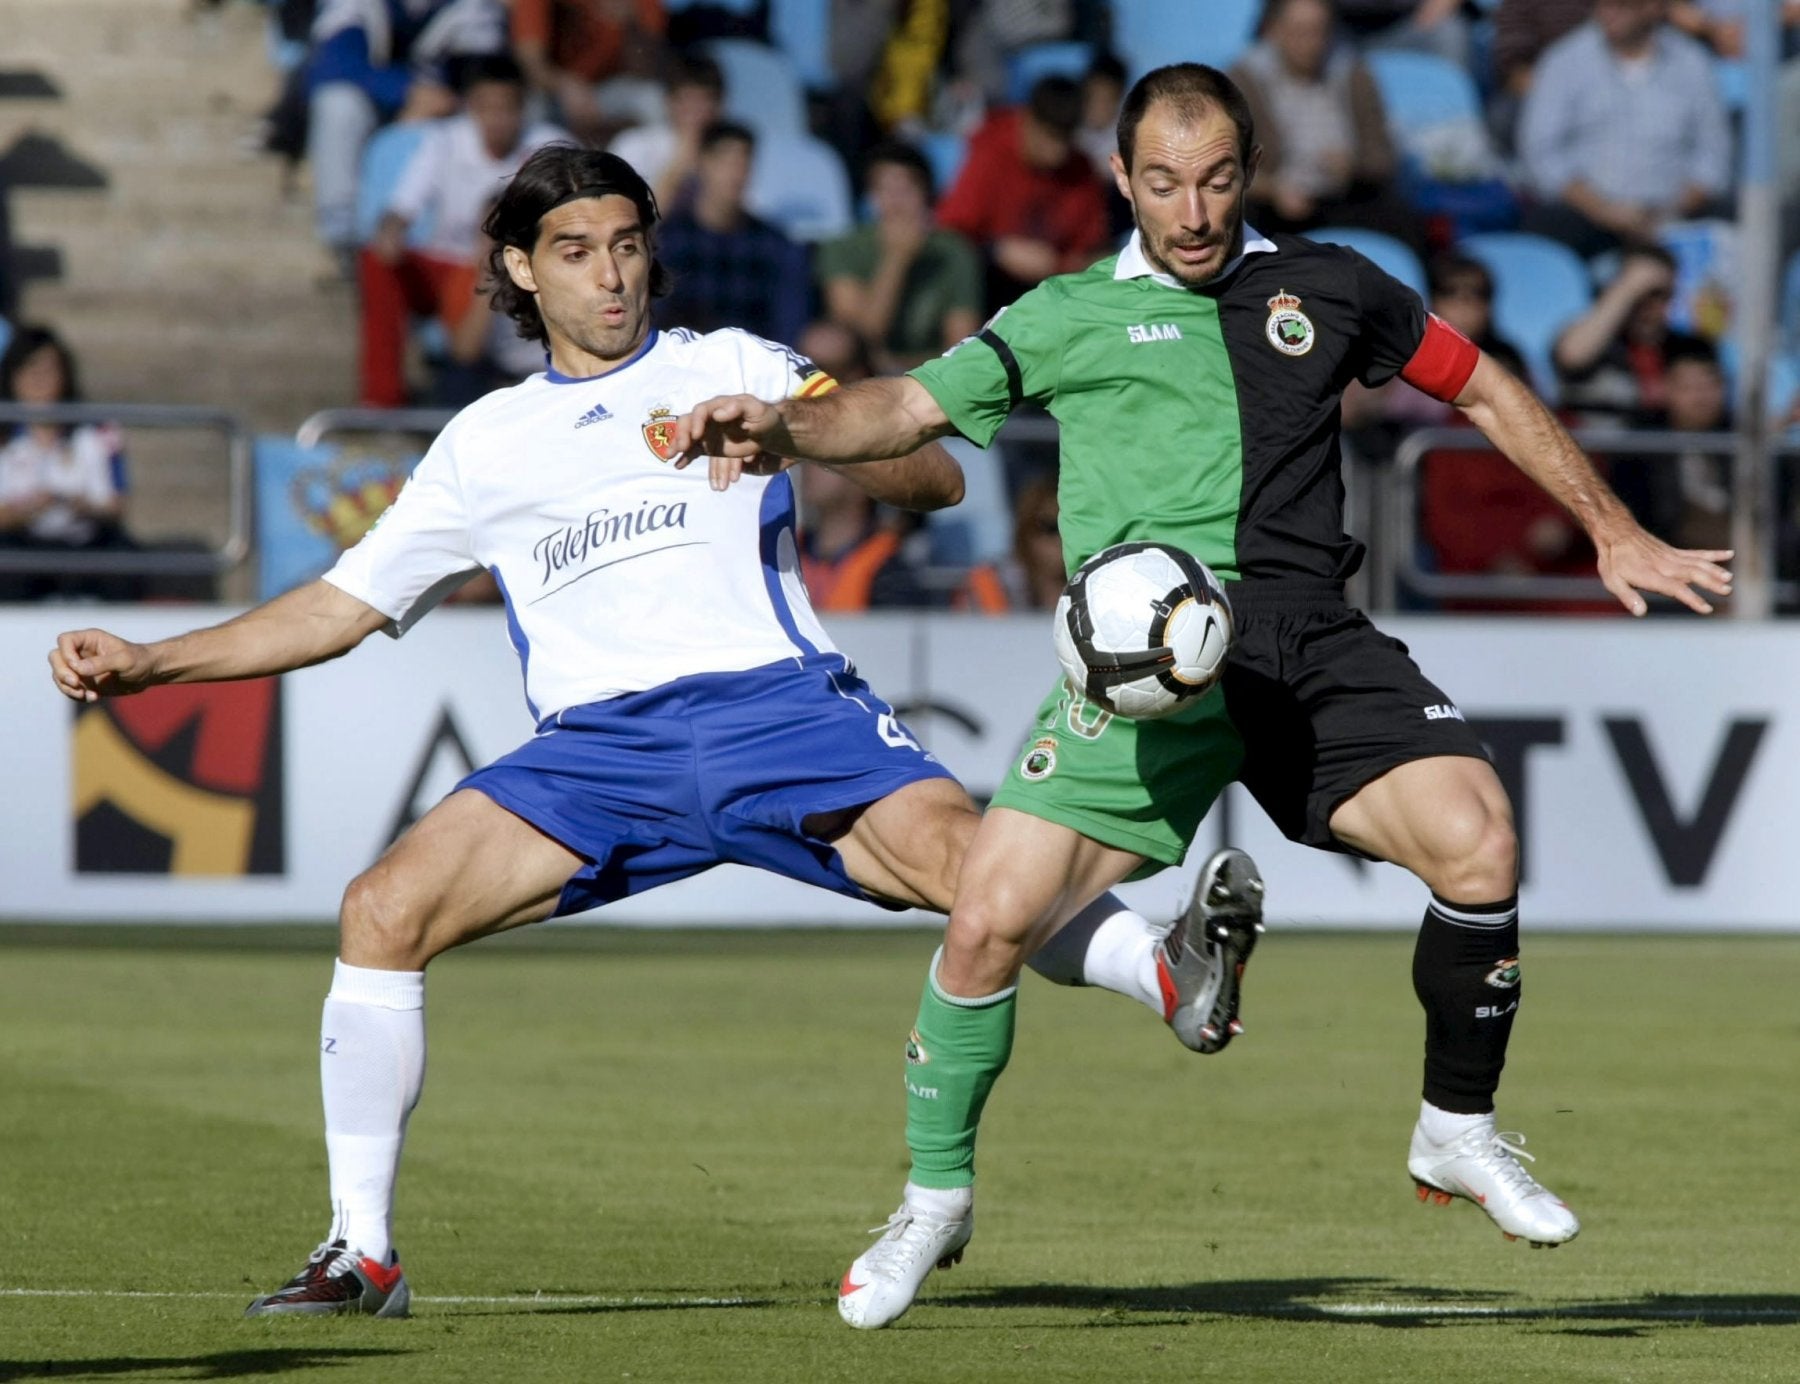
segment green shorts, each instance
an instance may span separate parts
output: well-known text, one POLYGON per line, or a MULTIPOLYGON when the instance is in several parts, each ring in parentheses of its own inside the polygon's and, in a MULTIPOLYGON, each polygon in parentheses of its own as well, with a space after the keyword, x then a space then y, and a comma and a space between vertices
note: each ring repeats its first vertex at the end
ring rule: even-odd
POLYGON ((1245 751, 1218 687, 1172 717, 1141 722, 1111 715, 1060 679, 1041 706, 1033 731, 991 803, 1064 825, 1100 843, 1144 856, 1150 864, 1139 875, 1179 863, 1211 805, 1238 773, 1245 751))

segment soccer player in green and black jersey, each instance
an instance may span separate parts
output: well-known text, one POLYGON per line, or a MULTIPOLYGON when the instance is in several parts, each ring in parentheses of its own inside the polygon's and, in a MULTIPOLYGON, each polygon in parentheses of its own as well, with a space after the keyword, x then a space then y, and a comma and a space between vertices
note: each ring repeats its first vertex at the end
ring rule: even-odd
POLYGON ((1258 161, 1248 109, 1226 76, 1186 63, 1151 72, 1126 97, 1112 169, 1138 226, 1123 252, 1083 273, 1049 279, 948 354, 900 379, 862 383, 816 401, 767 404, 741 396, 707 402, 684 419, 682 443, 726 486, 757 450, 839 464, 900 454, 953 430, 985 445, 1013 407, 1037 402, 1061 423, 1061 519, 1070 569, 1109 544, 1153 539, 1192 551, 1227 581, 1238 633, 1222 686, 1172 718, 1141 723, 1110 718, 1063 685, 1044 701, 1034 742, 993 801, 962 868, 954 911, 907 1047, 908 1137, 914 1160, 902 1207, 844 1278, 839 1311, 855 1326, 882 1326, 905 1311, 931 1266, 958 1258, 972 1231, 973 1142, 981 1108, 1009 1053, 1020 964, 1083 905, 1130 874, 1178 861, 1219 790, 1237 777, 1292 840, 1402 864, 1431 889, 1412 969, 1427 1020, 1423 1102, 1407 1161, 1422 1200, 1477 1202, 1510 1237, 1557 1245, 1578 1233, 1575 1215, 1527 1172, 1496 1128, 1492 1106, 1519 997, 1516 845, 1509 802, 1482 746, 1445 693, 1343 597, 1363 550, 1343 533, 1338 424, 1343 389, 1399 377, 1454 405, 1581 522, 1595 545, 1605 585, 1636 615, 1652 590, 1707 612, 1703 591, 1729 593, 1728 553, 1673 550, 1638 527, 1554 418, 1516 379, 1424 308, 1416 295, 1352 251, 1246 228, 1242 205, 1258 161))

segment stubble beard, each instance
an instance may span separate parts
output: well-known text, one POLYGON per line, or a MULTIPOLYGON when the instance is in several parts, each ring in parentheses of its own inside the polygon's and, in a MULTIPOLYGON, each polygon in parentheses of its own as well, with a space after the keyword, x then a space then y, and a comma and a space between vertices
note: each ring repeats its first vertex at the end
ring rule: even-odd
POLYGON ((1243 233, 1242 205, 1240 201, 1231 235, 1225 246, 1225 252, 1216 267, 1197 272, 1183 267, 1171 257, 1164 255, 1164 247, 1134 208, 1133 215, 1145 255, 1155 269, 1174 278, 1189 289, 1198 289, 1214 281, 1240 252, 1243 233))

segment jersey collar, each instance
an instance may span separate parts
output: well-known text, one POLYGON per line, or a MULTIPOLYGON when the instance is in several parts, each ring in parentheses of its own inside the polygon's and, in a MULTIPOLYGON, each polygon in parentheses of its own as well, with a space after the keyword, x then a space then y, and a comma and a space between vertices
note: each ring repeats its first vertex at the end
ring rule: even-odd
MULTIPOLYGON (((1173 276, 1157 270, 1148 260, 1143 251, 1140 232, 1134 230, 1118 257, 1113 274, 1115 280, 1148 277, 1164 287, 1183 289, 1187 287, 1173 276)), ((1273 253, 1278 249, 1274 243, 1246 223, 1243 228, 1244 250, 1222 269, 1214 281, 1222 280, 1234 272, 1250 254, 1273 253)))
POLYGON ((570 376, 557 371, 551 364, 546 350, 546 367, 542 377, 550 383, 562 385, 585 383, 600 379, 609 379, 635 364, 650 352, 657 343, 661 332, 653 328, 635 353, 611 370, 599 375, 583 377, 570 376))

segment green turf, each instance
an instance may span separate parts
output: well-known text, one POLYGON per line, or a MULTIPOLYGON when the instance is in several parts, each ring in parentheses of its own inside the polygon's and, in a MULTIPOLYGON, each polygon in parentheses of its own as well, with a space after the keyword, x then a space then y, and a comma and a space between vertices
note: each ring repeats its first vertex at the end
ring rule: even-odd
POLYGON ((0 1290, 0 1379, 188 1379, 782 1381, 1184 1380, 1745 1381, 1800 1378, 1793 1174, 1800 939, 1538 938, 1528 949, 1528 1001, 1502 1100, 1502 1125, 1527 1131, 1542 1174, 1584 1217, 1582 1238, 1552 1253, 1506 1243, 1475 1208, 1421 1209, 1403 1172, 1421 1033, 1402 937, 1271 935, 1251 972, 1244 1039, 1217 1059, 1186 1055, 1147 1013, 1115 997, 1027 982, 1013 1067, 997 1089, 982 1143, 980 1229, 963 1266, 933 1278, 919 1307, 889 1332, 851 1333, 830 1306, 838 1275, 893 1206, 904 1171, 900 1053, 930 942, 922 933, 678 935, 561 932, 485 944, 432 969, 430 1076, 400 1188, 400 1241, 419 1304, 414 1321, 241 1321, 241 1305, 294 1270, 323 1230, 324 1175, 313 1050, 331 948, 322 934, 0 932, 0 1290), (169 1296, 20 1296, 19 1288, 169 1296), (431 1302, 544 1294, 542 1303, 431 1302))

